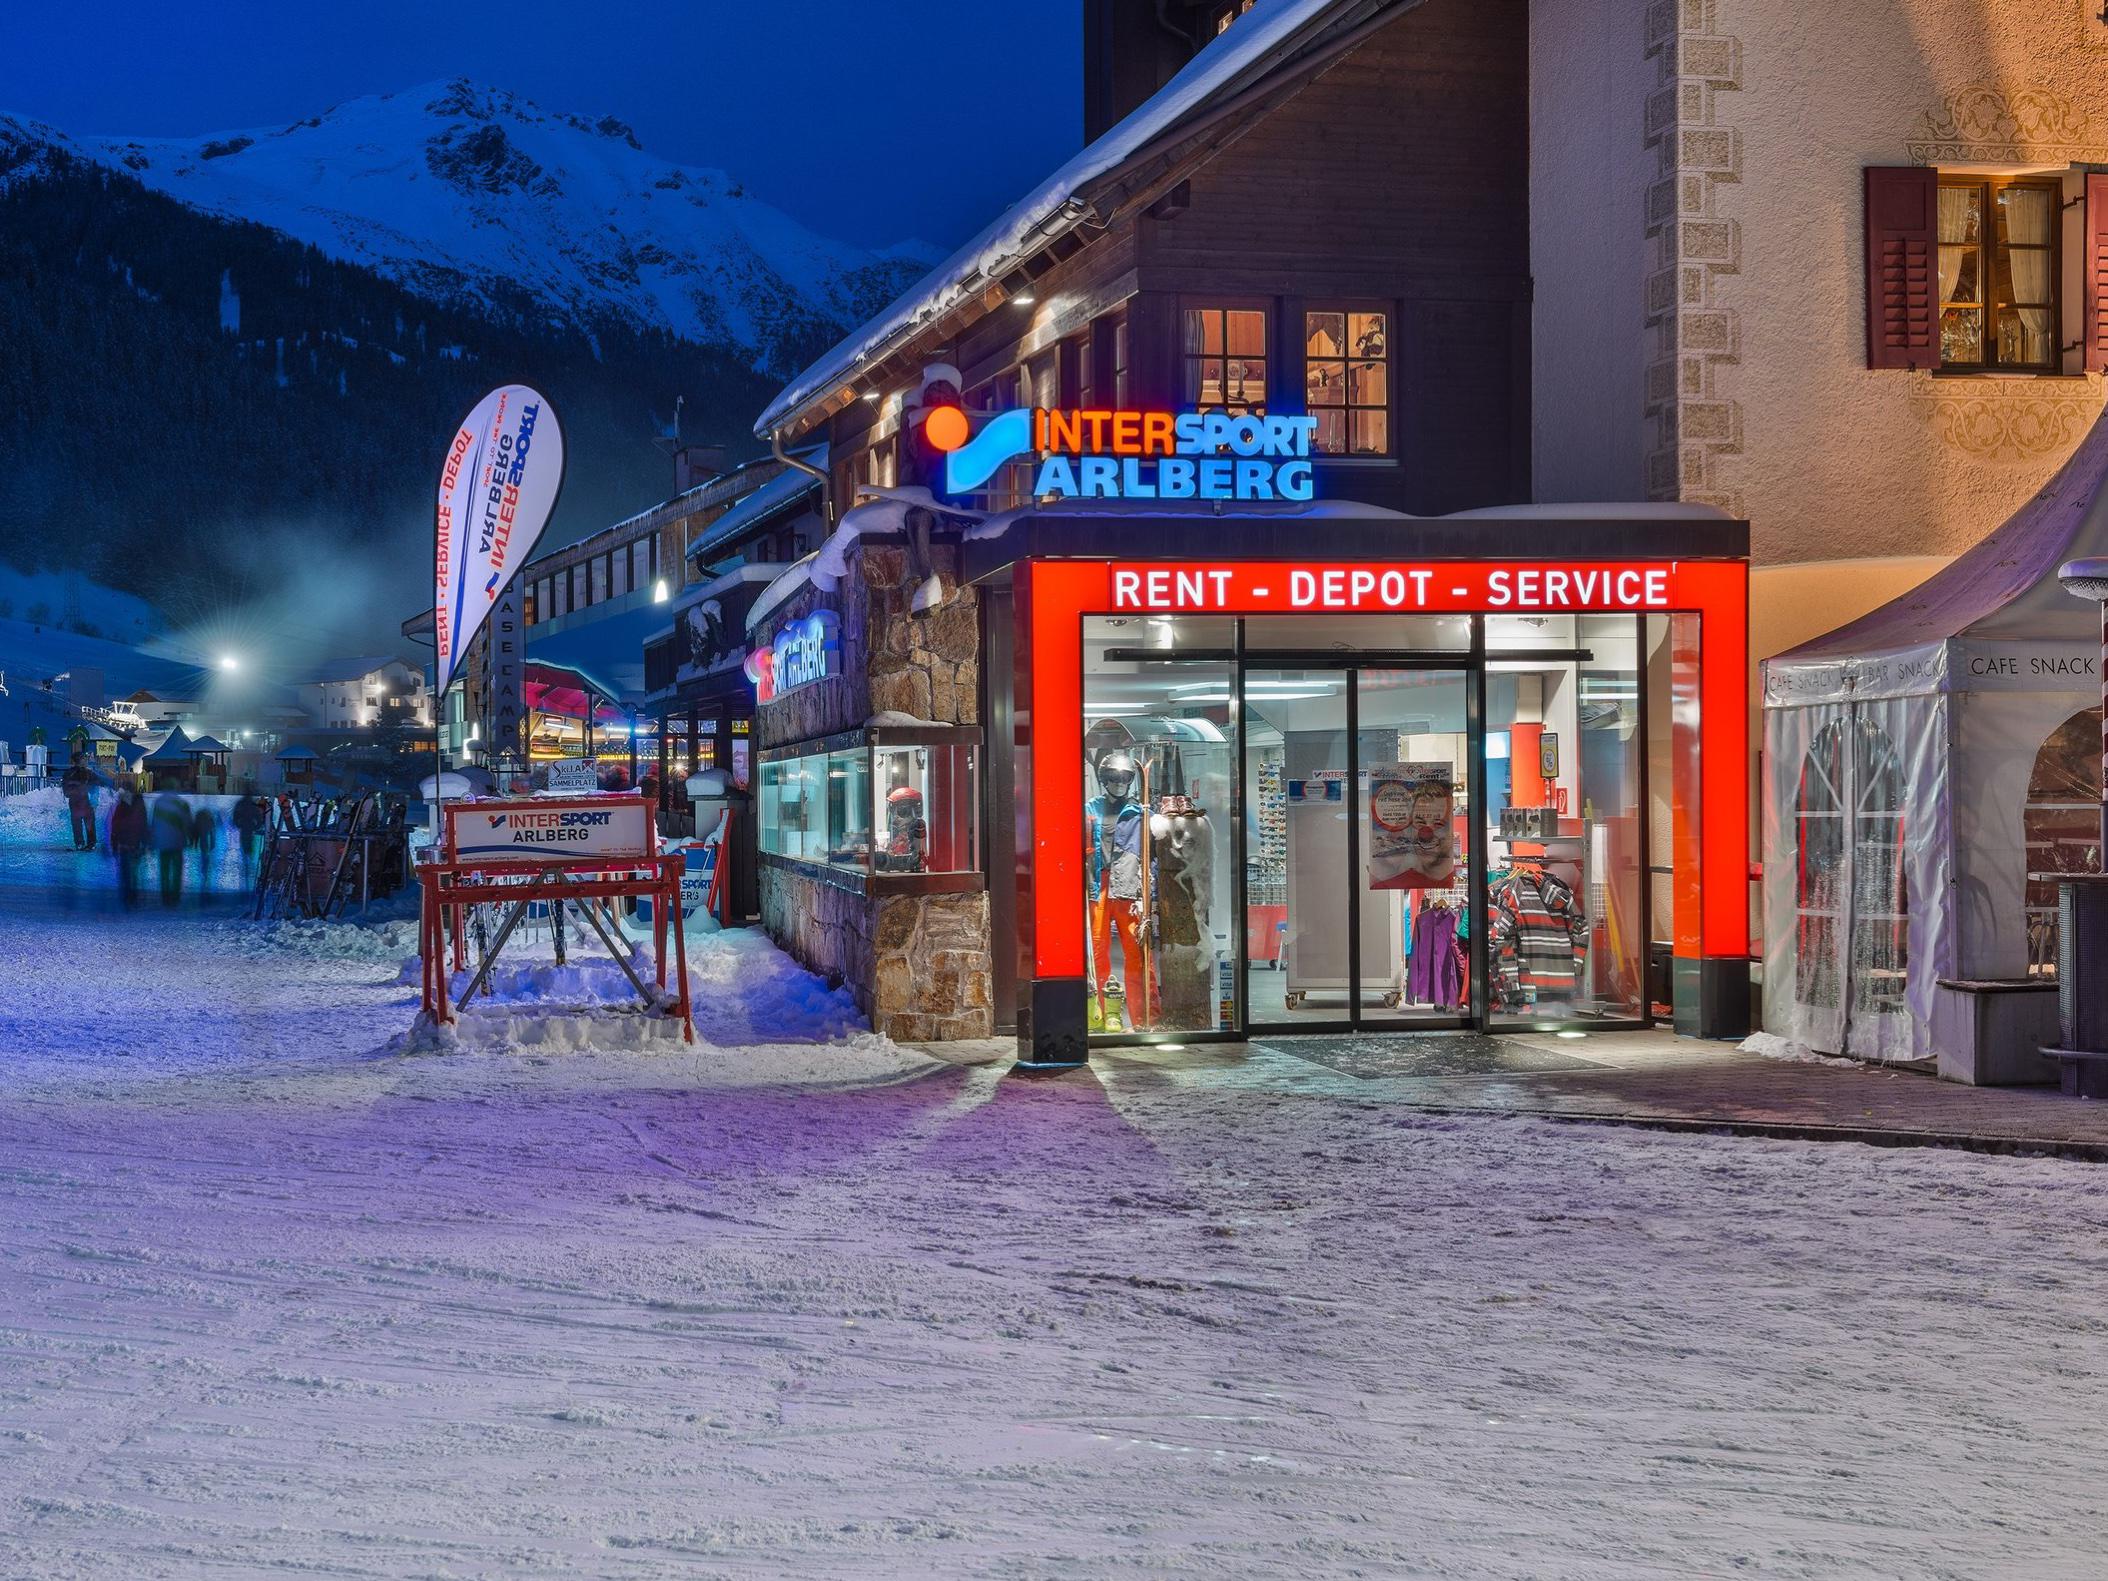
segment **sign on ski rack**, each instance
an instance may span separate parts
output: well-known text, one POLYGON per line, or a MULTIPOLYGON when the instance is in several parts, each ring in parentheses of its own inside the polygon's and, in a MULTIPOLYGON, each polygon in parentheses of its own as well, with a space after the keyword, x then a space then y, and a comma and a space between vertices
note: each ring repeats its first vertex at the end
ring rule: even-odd
POLYGON ((437 1025, 455 1020, 451 994, 451 972, 468 969, 472 933, 479 961, 458 1003, 463 1006, 487 985, 499 956, 531 908, 546 907, 562 965, 566 916, 575 919, 579 939, 597 935, 650 1012, 678 1015, 686 1042, 694 1039, 681 900, 685 862, 680 852, 658 853, 650 805, 641 795, 603 794, 568 798, 489 798, 447 803, 439 853, 418 867, 423 894, 420 930, 424 1014, 437 1025), (632 963, 608 903, 621 898, 651 900, 656 988, 647 983, 632 963), (674 949, 675 989, 668 993, 668 932, 674 949), (498 919, 487 929, 482 918, 498 919))
POLYGON ((585 857, 627 859, 657 854, 649 808, 640 795, 591 794, 571 797, 541 796, 530 799, 480 799, 447 803, 445 809, 444 846, 450 858, 457 860, 567 860, 585 857))

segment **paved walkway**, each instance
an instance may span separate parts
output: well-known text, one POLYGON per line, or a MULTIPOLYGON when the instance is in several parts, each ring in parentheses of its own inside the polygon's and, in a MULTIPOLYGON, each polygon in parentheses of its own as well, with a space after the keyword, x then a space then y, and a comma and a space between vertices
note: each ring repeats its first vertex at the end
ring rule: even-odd
MULTIPOLYGON (((1109 1084, 1259 1083, 1283 1090, 1349 1087, 1375 1099, 1436 1112, 1481 1112, 1687 1130, 1728 1130, 1781 1137, 1850 1140, 1897 1146, 1948 1145, 1986 1151, 2043 1152, 2108 1162, 2108 1103, 2065 1098, 2052 1088, 1974 1088, 1938 1080, 1929 1073, 1846 1062, 1793 1062, 1742 1052, 1733 1046, 1654 1031, 1568 1039, 1531 1035, 1506 1040, 1574 1060, 1575 1068, 1476 1075, 1350 1077, 1292 1053, 1293 1038, 1266 1038, 1262 1044, 1198 1044, 1170 1050, 1136 1048, 1104 1051, 1094 1057, 1092 1075, 1109 1084)), ((1015 1050, 1009 1039, 933 1046, 931 1051, 963 1063, 1007 1062, 1015 1050)))

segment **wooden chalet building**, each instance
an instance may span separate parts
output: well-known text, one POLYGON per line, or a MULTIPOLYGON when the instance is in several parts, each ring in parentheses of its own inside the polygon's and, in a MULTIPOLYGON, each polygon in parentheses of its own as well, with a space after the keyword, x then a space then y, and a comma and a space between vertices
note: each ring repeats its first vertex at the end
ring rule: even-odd
POLYGON ((779 458, 825 445, 823 545, 761 590, 747 611, 763 924, 804 962, 848 982, 881 1031, 916 1040, 1016 1031, 1023 1066, 1074 1065, 1098 1044, 1228 1039, 1279 1029, 1618 1027, 1665 1018, 1713 1036, 1746 1030, 1749 999, 1747 525, 1711 504, 1533 507, 1533 376, 1548 364, 1533 340, 1531 6, 1523 0, 1085 0, 1086 148, 791 384, 756 424, 779 458), (1019 443, 1029 410, 1226 422, 1243 443, 1293 444, 1294 460, 1227 459, 1226 440, 1120 460, 1089 444, 1019 443), (1065 449, 1086 485, 1064 493, 1065 449))

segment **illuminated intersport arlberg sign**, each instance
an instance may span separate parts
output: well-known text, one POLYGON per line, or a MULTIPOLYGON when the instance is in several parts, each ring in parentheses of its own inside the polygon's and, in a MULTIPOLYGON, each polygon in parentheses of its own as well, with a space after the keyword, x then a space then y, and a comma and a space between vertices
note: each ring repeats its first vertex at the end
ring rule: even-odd
POLYGON ((1080 409, 1015 409, 996 413, 974 434, 964 412, 942 407, 930 414, 924 430, 932 447, 946 453, 946 491, 954 496, 974 492, 1022 453, 1037 457, 1029 495, 1040 498, 1307 502, 1314 498, 1313 439, 1317 420, 1310 416, 1080 409))

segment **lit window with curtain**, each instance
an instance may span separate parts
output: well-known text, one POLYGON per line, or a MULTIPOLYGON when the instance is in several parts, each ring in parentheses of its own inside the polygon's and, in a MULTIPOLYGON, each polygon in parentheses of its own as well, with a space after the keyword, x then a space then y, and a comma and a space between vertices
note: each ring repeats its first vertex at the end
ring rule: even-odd
POLYGON ((1386 456, 1391 453, 1390 398, 1387 314, 1382 311, 1311 310, 1305 313, 1305 392, 1308 413, 1318 420, 1313 442, 1318 452, 1329 455, 1386 456))
POLYGON ((1183 310, 1182 345, 1184 405, 1190 410, 1262 414, 1266 409, 1267 375, 1267 314, 1259 309, 1202 307, 1183 310))
POLYGON ((1945 177, 1939 182, 1937 207, 1941 366, 1950 369, 2055 370, 2060 364, 2056 236, 2061 204, 2058 186, 2040 181, 1945 177))

